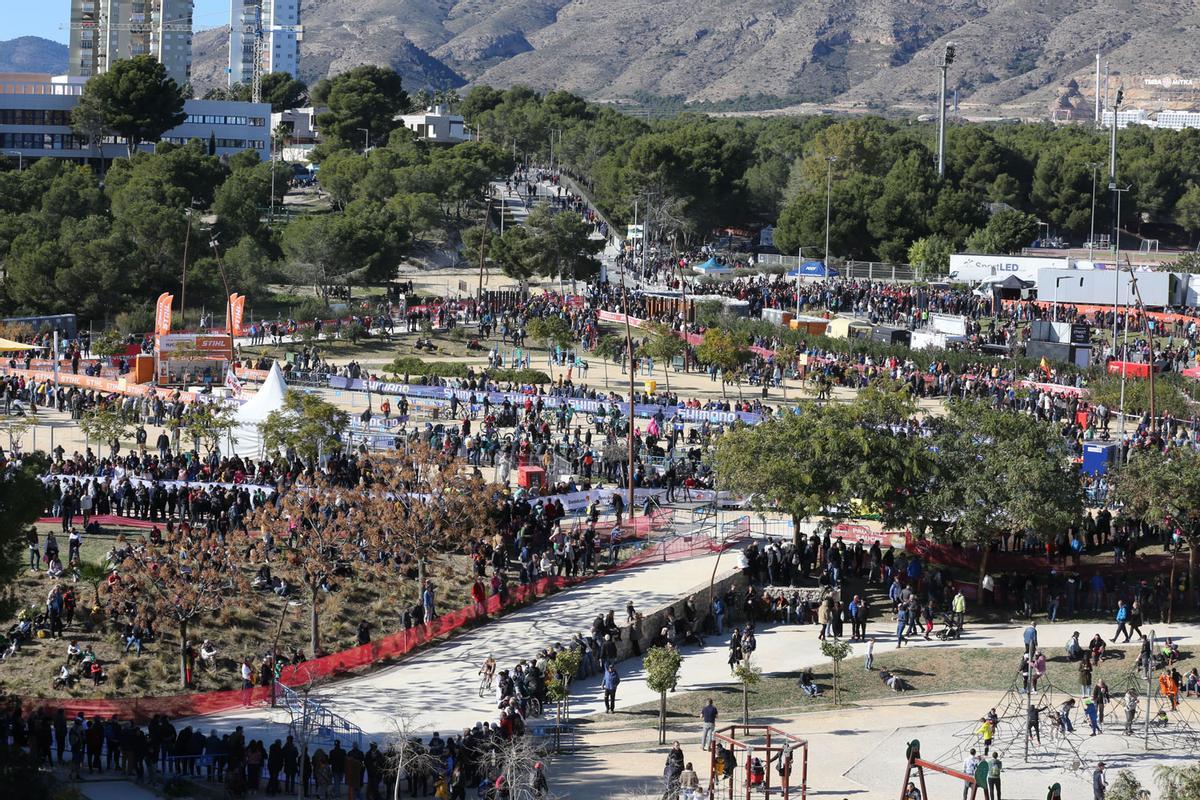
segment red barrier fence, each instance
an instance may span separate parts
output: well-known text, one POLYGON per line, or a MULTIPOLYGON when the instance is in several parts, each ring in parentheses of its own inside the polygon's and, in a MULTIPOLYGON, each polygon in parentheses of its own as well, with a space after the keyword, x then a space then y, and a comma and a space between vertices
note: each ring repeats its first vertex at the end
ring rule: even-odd
MULTIPOLYGON (((110 698, 22 698, 24 711, 63 709, 69 717, 79 713, 143 721, 160 714, 175 718, 212 714, 270 701, 272 687, 255 687, 249 690, 228 690, 157 697, 110 698)), ((286 667, 281 672, 281 682, 288 685, 298 685, 343 674, 369 665, 403 656, 437 638, 447 636, 485 616, 477 606, 471 605, 435 618, 431 624, 391 634, 373 642, 286 667)), ((486 599, 486 615, 494 615, 505 609, 531 602, 559 590, 582 583, 588 577, 580 576, 569 578, 557 576, 510 588, 503 602, 497 594, 486 599)), ((654 561, 674 560, 704 552, 705 548, 678 548, 667 551, 664 543, 636 553, 605 572, 618 570, 654 561)), ((650 525, 669 523, 670 511, 652 516, 650 525)))

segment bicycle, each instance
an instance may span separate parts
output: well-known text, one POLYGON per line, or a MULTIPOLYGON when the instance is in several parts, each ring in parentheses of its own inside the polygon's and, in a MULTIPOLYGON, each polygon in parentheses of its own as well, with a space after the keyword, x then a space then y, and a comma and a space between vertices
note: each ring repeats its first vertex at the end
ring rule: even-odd
POLYGON ((492 692, 494 683, 494 676, 486 674, 481 677, 478 689, 478 694, 480 698, 485 698, 492 692))

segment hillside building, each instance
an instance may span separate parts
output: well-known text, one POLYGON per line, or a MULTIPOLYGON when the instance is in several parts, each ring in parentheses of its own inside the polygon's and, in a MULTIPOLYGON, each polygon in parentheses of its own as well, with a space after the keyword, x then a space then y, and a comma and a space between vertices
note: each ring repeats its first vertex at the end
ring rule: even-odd
POLYGON ((413 131, 422 139, 432 142, 453 144, 470 140, 470 136, 466 130, 463 116, 449 113, 448 107, 439 105, 430 107, 423 112, 401 115, 397 118, 407 128, 413 131))

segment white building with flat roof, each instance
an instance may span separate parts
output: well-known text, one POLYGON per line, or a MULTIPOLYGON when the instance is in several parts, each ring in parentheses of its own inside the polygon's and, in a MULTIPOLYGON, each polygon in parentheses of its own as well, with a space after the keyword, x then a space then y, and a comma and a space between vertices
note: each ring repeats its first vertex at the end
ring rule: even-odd
POLYGON ((446 106, 432 106, 423 112, 401 115, 398 118, 405 127, 415 132, 420 138, 431 142, 458 143, 471 140, 465 129, 463 116, 450 113, 446 106))
POLYGON ((1200 128, 1200 111, 1178 110, 1162 110, 1156 116, 1156 127, 1178 130, 1193 128, 1200 128))
MULTIPOLYGON (((1149 115, 1147 111, 1143 109, 1122 109, 1116 113, 1117 129, 1123 129, 1131 125, 1139 125, 1144 124, 1149 119, 1149 115)), ((1113 109, 1107 109, 1102 112, 1101 126, 1106 129, 1111 128, 1113 121, 1113 109)))
MULTIPOLYGON (((84 138, 77 135, 70 126, 70 114, 79 101, 86 79, 81 77, 56 76, 47 80, 45 75, 7 73, 0 76, 0 149, 10 156, 18 153, 25 159, 48 157, 79 159, 93 158, 98 155, 84 138)), ((270 132, 270 105, 265 103, 194 99, 185 101, 184 110, 188 117, 182 124, 166 132, 160 141, 182 144, 194 138, 213 145, 215 155, 231 155, 248 149, 257 150, 261 159, 268 159, 270 132)), ((107 136, 100 147, 106 159, 123 157, 128 153, 124 137, 107 136)), ((144 143, 141 147, 149 152, 155 143, 144 143)))

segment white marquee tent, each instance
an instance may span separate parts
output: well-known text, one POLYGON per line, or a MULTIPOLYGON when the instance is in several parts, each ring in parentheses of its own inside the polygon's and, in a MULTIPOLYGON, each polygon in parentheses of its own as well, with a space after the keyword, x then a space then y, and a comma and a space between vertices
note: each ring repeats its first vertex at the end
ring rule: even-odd
POLYGON ((257 425, 266 420, 270 413, 283 407, 287 387, 278 363, 273 363, 267 376, 256 394, 239 408, 236 415, 237 426, 232 433, 234 440, 232 452, 242 457, 256 458, 262 455, 263 441, 257 425))

